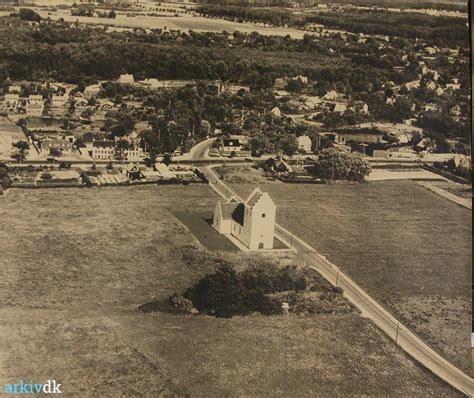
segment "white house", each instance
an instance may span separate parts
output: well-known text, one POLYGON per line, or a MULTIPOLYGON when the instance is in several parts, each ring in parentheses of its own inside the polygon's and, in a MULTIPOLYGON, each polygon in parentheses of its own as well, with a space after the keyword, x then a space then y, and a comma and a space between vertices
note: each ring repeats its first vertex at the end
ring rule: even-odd
POLYGON ((276 206, 270 196, 256 188, 245 202, 240 202, 232 201, 222 203, 220 200, 215 207, 213 218, 213 226, 219 233, 233 236, 251 250, 268 249, 273 249, 276 208, 276 206))
POLYGON ((156 88, 160 87, 160 82, 158 79, 154 78, 149 78, 138 82, 141 84, 152 88, 156 88))
POLYGON ((315 108, 322 102, 320 97, 316 96, 307 96, 305 100, 305 105, 311 108, 315 108))
POLYGON ((123 74, 119 76, 118 82, 121 83, 130 84, 134 83, 134 76, 131 74, 123 74))
POLYGON ((405 87, 409 90, 414 89, 416 89, 420 87, 420 82, 419 80, 415 80, 410 82, 405 83, 405 87))
MULTIPOLYGON (((96 140, 92 142, 90 154, 93 159, 100 159, 111 160, 115 159, 117 154, 116 147, 116 142, 109 140, 96 140)), ((141 161, 145 157, 144 153, 140 147, 136 146, 131 146, 130 148, 124 151, 124 159, 127 161, 141 161)))
POLYGON ((106 101, 100 103, 99 106, 99 111, 106 112, 110 111, 116 108, 114 103, 111 101, 106 100, 106 101))
POLYGON ((276 117, 281 117, 281 112, 279 108, 278 107, 274 107, 271 111, 272 115, 276 117))
POLYGON ((343 113, 347 110, 347 103, 341 102, 330 103, 329 109, 333 112, 342 114, 343 113))
POLYGON ((436 89, 436 85, 433 81, 429 81, 426 85, 426 87, 433 90, 436 89))
POLYGON ((222 151, 227 152, 233 152, 233 151, 237 152, 242 150, 242 144, 238 138, 223 138, 222 141, 222 151))
POLYGON ((76 110, 77 114, 81 114, 84 111, 89 108, 89 106, 88 101, 84 98, 79 98, 74 104, 75 112, 76 110))
POLYGON ((114 159, 115 153, 115 142, 106 140, 97 140, 92 142, 92 146, 91 157, 94 159, 105 159, 110 160, 114 159))
POLYGON ((312 144, 310 137, 306 135, 302 135, 302 136, 297 137, 297 141, 298 149, 307 153, 310 152, 311 152, 312 144))
POLYGON ((21 92, 21 87, 17 85, 10 85, 8 89, 8 92, 11 93, 20 94, 21 92))

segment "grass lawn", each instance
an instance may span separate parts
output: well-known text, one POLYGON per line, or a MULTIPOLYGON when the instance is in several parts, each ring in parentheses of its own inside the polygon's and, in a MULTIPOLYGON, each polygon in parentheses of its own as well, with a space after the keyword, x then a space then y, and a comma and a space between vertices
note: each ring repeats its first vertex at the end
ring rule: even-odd
MULTIPOLYGON (((184 262, 180 248, 199 244, 171 213, 178 211, 205 211, 213 208, 217 197, 205 186, 145 186, 85 189, 10 190, 0 201, 0 271, 0 385, 21 380, 37 382, 54 379, 61 383, 64 396, 98 397, 182 395, 205 396, 346 396, 350 394, 378 396, 457 396, 456 392, 395 347, 371 322, 355 314, 275 317, 256 316, 222 319, 200 316, 175 316, 168 314, 142 314, 136 309, 143 303, 183 291, 208 271, 206 264, 184 262)), ((251 255, 239 252, 211 252, 241 258, 242 263, 251 255)))
MULTIPOLYGON (((382 303, 450 361, 466 372, 471 373, 470 333, 471 329, 471 212, 437 195, 410 181, 385 181, 353 185, 344 184, 324 185, 294 185, 270 184, 262 185, 263 190, 268 191, 277 204, 277 220, 343 269, 375 298, 382 303)), ((234 189, 245 196, 255 187, 249 184, 230 184, 234 189)))

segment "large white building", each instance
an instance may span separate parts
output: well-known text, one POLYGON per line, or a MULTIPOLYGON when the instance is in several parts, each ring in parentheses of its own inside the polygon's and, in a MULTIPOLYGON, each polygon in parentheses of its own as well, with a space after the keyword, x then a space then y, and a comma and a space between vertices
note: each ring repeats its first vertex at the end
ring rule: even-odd
POLYGON ((220 200, 215 207, 213 218, 213 226, 219 233, 232 235, 251 250, 266 249, 272 249, 274 241, 274 232, 275 224, 276 206, 270 196, 256 188, 245 202, 230 201, 222 203, 220 200))
POLYGON ((121 76, 120 74, 118 81, 119 83, 132 84, 134 83, 134 76, 131 74, 122 74, 121 76))
MULTIPOLYGON (((92 159, 113 160, 116 158, 117 154, 116 146, 118 142, 109 140, 97 140, 89 143, 88 148, 89 153, 92 159)), ((132 145, 130 148, 125 150, 123 154, 124 161, 141 161, 145 156, 143 150, 137 145, 132 145)))

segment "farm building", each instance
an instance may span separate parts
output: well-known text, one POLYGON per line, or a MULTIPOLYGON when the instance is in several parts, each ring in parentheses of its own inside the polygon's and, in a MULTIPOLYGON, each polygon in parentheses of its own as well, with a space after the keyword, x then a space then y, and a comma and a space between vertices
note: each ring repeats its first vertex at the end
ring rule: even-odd
POLYGON ((264 162, 262 166, 264 170, 269 171, 280 174, 284 174, 293 172, 294 171, 291 165, 288 164, 284 159, 280 158, 269 158, 264 162))

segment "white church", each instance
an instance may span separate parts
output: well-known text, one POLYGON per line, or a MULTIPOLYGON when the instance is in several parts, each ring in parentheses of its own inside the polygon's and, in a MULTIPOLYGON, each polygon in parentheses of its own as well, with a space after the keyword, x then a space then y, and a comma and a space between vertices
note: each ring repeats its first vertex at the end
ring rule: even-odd
POLYGON ((275 224, 276 206, 270 196, 266 193, 256 188, 245 202, 238 202, 232 199, 227 202, 218 202, 215 208, 213 216, 213 226, 219 233, 232 235, 251 250, 266 249, 272 249, 274 241, 274 232, 275 224))

